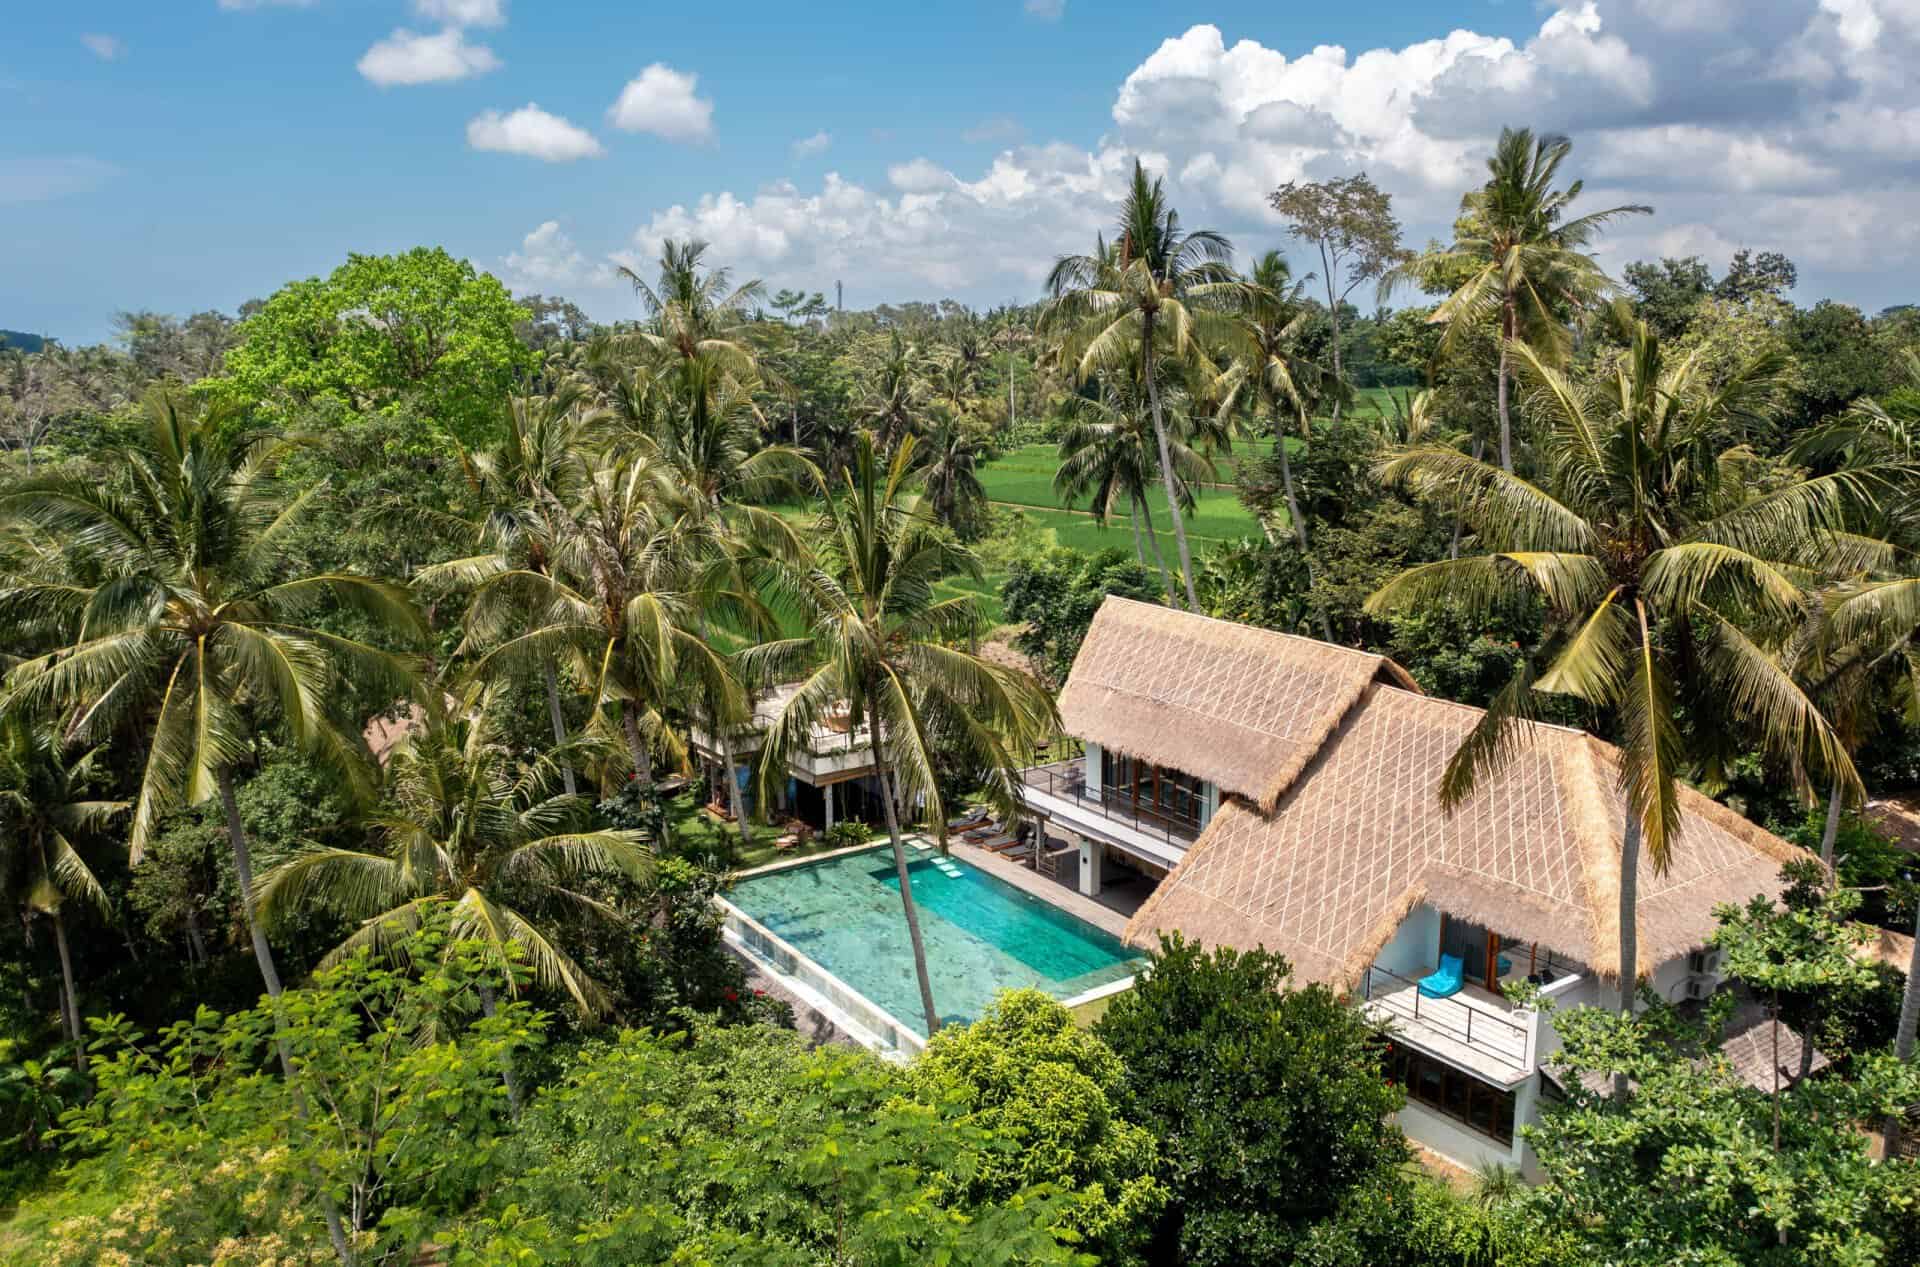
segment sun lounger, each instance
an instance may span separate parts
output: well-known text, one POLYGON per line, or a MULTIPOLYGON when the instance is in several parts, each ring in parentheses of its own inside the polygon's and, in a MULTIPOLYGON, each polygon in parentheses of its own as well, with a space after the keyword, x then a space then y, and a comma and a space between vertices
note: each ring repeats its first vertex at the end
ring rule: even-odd
POLYGON ((1418 984, 1419 995, 1430 998, 1445 998, 1457 993, 1464 987, 1463 966, 1461 956, 1446 954, 1441 957, 1440 965, 1437 971, 1421 979, 1418 984))
POLYGON ((988 852, 1005 855, 1023 847, 1023 843, 1010 836, 1000 835, 978 843, 978 847, 988 852))

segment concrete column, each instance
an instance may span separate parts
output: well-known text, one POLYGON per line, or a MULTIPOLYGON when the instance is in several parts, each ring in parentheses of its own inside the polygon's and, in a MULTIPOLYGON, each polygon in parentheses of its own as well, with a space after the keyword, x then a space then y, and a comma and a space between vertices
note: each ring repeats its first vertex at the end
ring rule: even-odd
POLYGON ((1069 839, 1078 844, 1080 861, 1079 888, 1083 896, 1094 898, 1100 895, 1102 884, 1101 872, 1104 849, 1100 844, 1075 833, 1067 832, 1069 839))
POLYGON ((830 783, 823 786, 825 813, 824 818, 825 824, 824 831, 830 832, 834 824, 834 785, 830 783))

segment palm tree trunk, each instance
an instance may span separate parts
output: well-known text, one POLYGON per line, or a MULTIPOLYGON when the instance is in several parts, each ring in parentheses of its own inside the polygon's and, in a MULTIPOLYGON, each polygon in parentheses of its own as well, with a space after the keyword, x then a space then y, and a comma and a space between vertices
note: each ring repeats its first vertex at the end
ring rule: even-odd
POLYGON ((61 1001, 64 1027, 68 1032, 69 1039, 75 1046, 74 1059, 77 1070, 84 1075, 86 1067, 82 1027, 77 992, 63 916, 57 906, 50 914, 62 972, 63 986, 61 1001))
POLYGON ((1017 426, 1013 351, 1009 347, 1008 354, 1008 395, 1009 423, 1008 430, 1010 435, 1017 426))
MULTIPOLYGON (((1283 478, 1283 485, 1291 522, 1307 573, 1310 592, 1314 584, 1314 570, 1309 548, 1305 519, 1300 508, 1291 471, 1287 436, 1276 427, 1276 448, 1283 478)), ((1335 640, 1325 610, 1319 612, 1319 622, 1323 639, 1330 643, 1335 640)), ((1303 412, 1301 419, 1304 428, 1306 420, 1303 412)))
MULTIPOLYGON (((231 771, 223 768, 218 775, 219 788, 234 865, 239 896, 257 964, 268 993, 277 1000, 284 990, 270 949, 257 915, 253 894, 253 877, 248 843, 238 809, 231 771)), ((283 1066, 287 1063, 283 1051, 283 1066)))
MULTIPOLYGON (((1642 841, 1641 823, 1629 807, 1621 854, 1619 918, 1619 1011, 1631 1017, 1635 1005, 1637 990, 1637 883, 1638 862, 1642 841)), ((1616 1101, 1624 1103, 1628 1094, 1628 1080, 1625 1072, 1615 1073, 1613 1090, 1616 1101)))
POLYGON ((648 786, 650 801, 658 815, 655 826, 661 846, 669 846, 672 840, 668 814, 664 803, 655 791, 654 773, 649 750, 640 732, 636 712, 637 707, 630 699, 621 703, 622 724, 634 765, 634 777, 648 786))
POLYGON ((1511 440, 1509 385, 1510 342, 1512 337, 1513 317, 1510 297, 1503 307, 1501 338, 1497 378, 1497 402, 1500 427, 1500 457, 1502 469, 1509 473, 1513 471, 1511 440))
MULTIPOLYGON (((1920 1026, 1920 904, 1917 904, 1914 940, 1896 1032, 1896 1058, 1903 1062, 1911 1061, 1915 1047, 1916 1028, 1920 1026)), ((1898 1146, 1901 1127, 1900 1115, 1895 1114, 1887 1119, 1883 1135, 1885 1156, 1891 1157, 1898 1146)))
POLYGON ((884 728, 879 716, 871 713, 871 730, 876 769, 881 785, 881 794, 920 993, 929 1037, 938 1032, 940 1021, 931 986, 928 962, 911 887, 910 877, 888 761, 885 755, 884 728))
POLYGON ((724 725, 715 721, 715 733, 725 767, 725 776, 730 806, 734 815, 743 849, 752 849, 752 843, 743 796, 735 771, 735 764, 731 742, 724 725))
POLYGON ((1136 499, 1136 506, 1141 516, 1145 519, 1147 536, 1162 582, 1167 604, 1172 607, 1177 604, 1174 587, 1157 536, 1157 531, 1152 523, 1150 511, 1146 506, 1143 499, 1136 499))
POLYGON ((1831 878, 1834 868, 1837 836, 1843 805, 1843 791, 1841 785, 1836 779, 1830 790, 1829 804, 1821 844, 1821 858, 1831 878))
POLYGON ((1326 242, 1323 238, 1319 244, 1323 260, 1323 270, 1328 298, 1328 310, 1331 326, 1332 366, 1335 379, 1331 420, 1335 424, 1339 423, 1344 381, 1342 370, 1341 335, 1339 312, 1339 302, 1335 294, 1335 264, 1328 251, 1326 242))
MULTIPOLYGON (((543 665, 543 674, 552 730, 556 745, 564 747, 567 741, 565 722, 558 690, 556 673, 550 661, 543 665)), ((565 793, 570 796, 577 794, 575 775, 570 762, 563 762, 562 767, 563 784, 565 793)))
POLYGON ((1193 575, 1191 552, 1178 500, 1168 440, 1155 376, 1152 347, 1153 329, 1152 318, 1150 314, 1143 319, 1144 371, 1160 460, 1163 486, 1174 528, 1189 611, 1199 613, 1199 607, 1193 575))
MULTIPOLYGON (((1449 558, 1454 561, 1459 558, 1460 548, 1464 526, 1464 515, 1456 508, 1449 553, 1449 558)), ((1476 462, 1482 459, 1484 452, 1484 439, 1476 435, 1473 443, 1472 456, 1476 462)))
MULTIPOLYGON (((505 1087, 511 1116, 518 1119, 521 1108, 521 1096, 510 1050, 502 1052, 500 1060, 502 1081, 505 1087)), ((498 1015, 492 985, 483 981, 477 985, 483 1013, 487 1019, 493 1019, 498 1015)))
MULTIPOLYGON (((285 1017, 278 1003, 284 990, 255 907, 249 847, 237 805, 231 769, 223 767, 218 774, 218 785, 235 868, 239 897, 262 978, 274 1005, 275 1043, 282 1074, 290 1086, 297 1118, 303 1123, 309 1118, 305 1097, 296 1079, 285 1031, 285 1017)), ((335 1199, 315 1175, 316 1182, 331 1243, 343 1267, 353 1267, 354 1259, 335 1199)))
POLYGON ((1141 530, 1138 503, 1136 499, 1130 506, 1129 514, 1136 554, 1136 562, 1144 567, 1145 561, 1143 538, 1141 530))

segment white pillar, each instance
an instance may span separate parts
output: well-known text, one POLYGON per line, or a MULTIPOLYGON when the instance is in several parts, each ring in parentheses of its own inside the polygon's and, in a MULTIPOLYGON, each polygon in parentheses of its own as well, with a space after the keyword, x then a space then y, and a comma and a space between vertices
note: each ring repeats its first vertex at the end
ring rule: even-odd
POLYGON ((828 782, 823 788, 825 811, 825 824, 824 831, 830 832, 834 824, 834 785, 828 782))
POLYGON ((1098 897, 1101 891, 1103 847, 1098 843, 1074 833, 1068 833, 1069 837, 1078 844, 1080 861, 1079 888, 1082 895, 1091 898, 1098 897))

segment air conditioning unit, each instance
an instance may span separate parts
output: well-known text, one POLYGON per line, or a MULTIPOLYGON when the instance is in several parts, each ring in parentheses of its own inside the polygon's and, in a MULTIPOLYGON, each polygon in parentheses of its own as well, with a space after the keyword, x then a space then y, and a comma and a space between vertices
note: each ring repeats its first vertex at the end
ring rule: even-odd
POLYGON ((1720 952, 1717 947, 1690 952, 1688 959, 1688 971, 1690 975, 1698 976, 1715 975, 1719 972, 1720 952))
POLYGON ((1688 1000, 1701 1001, 1712 997, 1719 987, 1717 981, 1709 976, 1692 976, 1685 982, 1685 996, 1688 1000))

